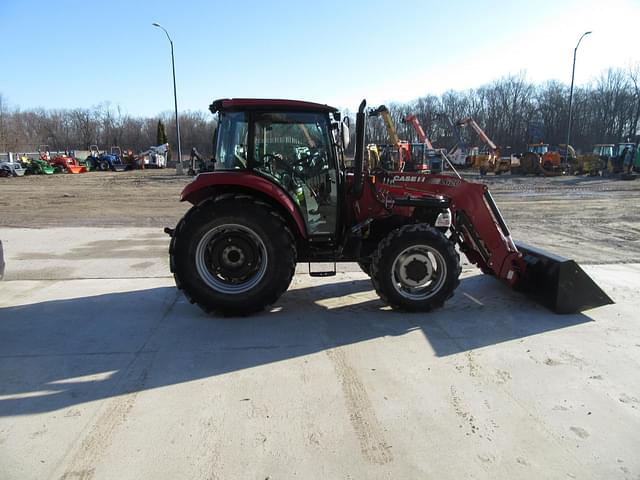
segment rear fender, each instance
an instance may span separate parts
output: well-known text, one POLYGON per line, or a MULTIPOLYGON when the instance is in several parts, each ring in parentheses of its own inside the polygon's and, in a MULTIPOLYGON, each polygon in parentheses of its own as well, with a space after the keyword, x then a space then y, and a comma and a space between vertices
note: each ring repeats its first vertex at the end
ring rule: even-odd
POLYGON ((284 190, 276 184, 262 177, 246 172, 221 172, 201 173, 196 178, 184 188, 181 194, 181 200, 196 205, 209 198, 223 192, 238 191, 249 194, 256 193, 261 197, 266 197, 281 208, 288 216, 301 238, 307 238, 306 224, 298 207, 284 190))

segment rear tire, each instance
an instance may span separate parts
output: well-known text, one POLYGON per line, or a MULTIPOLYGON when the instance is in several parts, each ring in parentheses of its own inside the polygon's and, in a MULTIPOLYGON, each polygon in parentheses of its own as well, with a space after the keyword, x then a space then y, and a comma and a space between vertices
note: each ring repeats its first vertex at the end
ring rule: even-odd
POLYGON ((452 243, 438 230, 426 224, 414 224, 404 226, 393 231, 381 241, 372 258, 371 271, 372 282, 379 296, 394 309, 410 311, 428 311, 442 306, 447 299, 451 297, 458 284, 461 270, 459 256, 452 243))
POLYGON ((271 206, 247 197, 234 197, 219 201, 210 200, 192 208, 178 224, 173 234, 170 249, 170 267, 177 285, 191 302, 197 304, 208 313, 215 311, 227 315, 245 315, 260 311, 277 300, 287 289, 295 272, 296 254, 294 239, 283 218, 279 216, 271 206))
POLYGON ((110 168, 108 161, 104 160, 103 160, 99 162, 98 165, 100 171, 108 171, 110 168))

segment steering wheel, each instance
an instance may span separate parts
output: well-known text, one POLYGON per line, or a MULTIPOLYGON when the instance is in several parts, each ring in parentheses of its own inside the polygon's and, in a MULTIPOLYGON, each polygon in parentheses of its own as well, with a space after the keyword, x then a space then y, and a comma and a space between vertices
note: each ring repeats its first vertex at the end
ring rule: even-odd
POLYGON ((274 161, 281 160, 283 159, 280 155, 269 153, 262 155, 261 162, 265 167, 265 168, 270 174, 275 176, 276 172, 274 166, 274 161))

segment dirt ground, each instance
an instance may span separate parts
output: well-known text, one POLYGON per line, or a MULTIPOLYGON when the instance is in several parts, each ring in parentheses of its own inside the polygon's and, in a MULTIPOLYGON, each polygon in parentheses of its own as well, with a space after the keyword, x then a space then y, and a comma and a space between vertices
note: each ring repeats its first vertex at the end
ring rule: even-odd
MULTIPOLYGON (((640 261, 640 180, 624 181, 614 178, 586 177, 527 177, 506 175, 498 177, 466 175, 468 179, 487 183, 512 232, 513 238, 586 263, 623 263, 640 261)), ((121 172, 94 172, 78 175, 35 176, 0 179, 0 227, 25 227, 36 228, 59 227, 157 227, 174 226, 190 205, 179 202, 179 193, 192 177, 175 175, 174 169, 121 172)))

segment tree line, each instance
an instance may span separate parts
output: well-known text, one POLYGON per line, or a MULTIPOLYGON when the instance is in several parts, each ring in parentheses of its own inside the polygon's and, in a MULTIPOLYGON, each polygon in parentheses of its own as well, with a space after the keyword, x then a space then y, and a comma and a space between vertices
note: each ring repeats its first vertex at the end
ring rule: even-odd
MULTIPOLYGON (((436 148, 451 148, 458 140, 458 134, 465 145, 482 145, 481 141, 469 127, 463 129, 453 128, 456 121, 471 116, 497 145, 523 151, 528 143, 542 142, 557 145, 566 143, 568 123, 570 87, 558 81, 550 81, 540 85, 533 84, 522 74, 510 75, 478 88, 465 91, 449 91, 440 96, 429 95, 404 103, 394 103, 387 105, 399 135, 401 139, 417 143, 418 139, 412 125, 403 123, 403 119, 410 114, 416 115, 426 133, 436 148)), ((587 85, 574 88, 572 110, 571 144, 581 151, 590 151, 593 144, 640 140, 638 130, 640 119, 640 65, 626 69, 607 69, 587 85)), ((371 118, 368 123, 367 141, 374 143, 388 143, 389 139, 381 118, 371 118)))
MULTIPOLYGON (((465 145, 481 145, 480 139, 469 129, 457 129, 453 127, 456 121, 471 116, 497 145, 511 147, 517 151, 524 150, 527 143, 542 141, 554 145, 566 143, 569 107, 569 86, 557 81, 536 85, 527 80, 524 73, 504 77, 489 84, 465 91, 449 91, 439 96, 427 95, 411 102, 387 104, 401 139, 417 143, 417 136, 411 126, 402 122, 406 115, 415 114, 436 148, 452 148, 460 134, 465 145)), ((0 151, 32 151, 44 143, 54 150, 86 149, 94 143, 103 149, 115 145, 138 152, 158 143, 158 121, 166 125, 166 136, 171 144, 175 143, 174 114, 167 113, 154 117, 138 117, 127 114, 107 103, 91 108, 59 109, 52 110, 12 108, 0 93, 0 151)), ((626 69, 608 69, 588 84, 574 88, 571 143, 580 151, 589 151, 594 143, 614 143, 627 140, 639 141, 638 128, 640 120, 640 64, 626 69)), ((202 112, 184 112, 179 115, 183 155, 194 146, 207 157, 212 151, 212 137, 215 121, 212 115, 202 112)), ((368 124, 367 141, 373 143, 390 143, 381 119, 371 118, 368 124)))
MULTIPOLYGON (((123 149, 131 149, 138 153, 162 142, 159 133, 162 124, 164 138, 173 146, 176 139, 174 114, 168 112, 155 117, 138 117, 123 113, 120 108, 114 107, 107 103, 90 108, 60 109, 49 110, 40 108, 27 110, 11 108, 0 93, 0 151, 25 152, 35 151, 40 145, 48 145, 51 151, 76 150, 86 150, 91 145, 97 145, 102 149, 108 149, 112 146, 119 146, 123 149)), ((215 122, 211 114, 202 112, 181 112, 179 118, 183 156, 187 155, 192 146, 203 152, 210 152, 212 148, 212 141, 215 122)))

